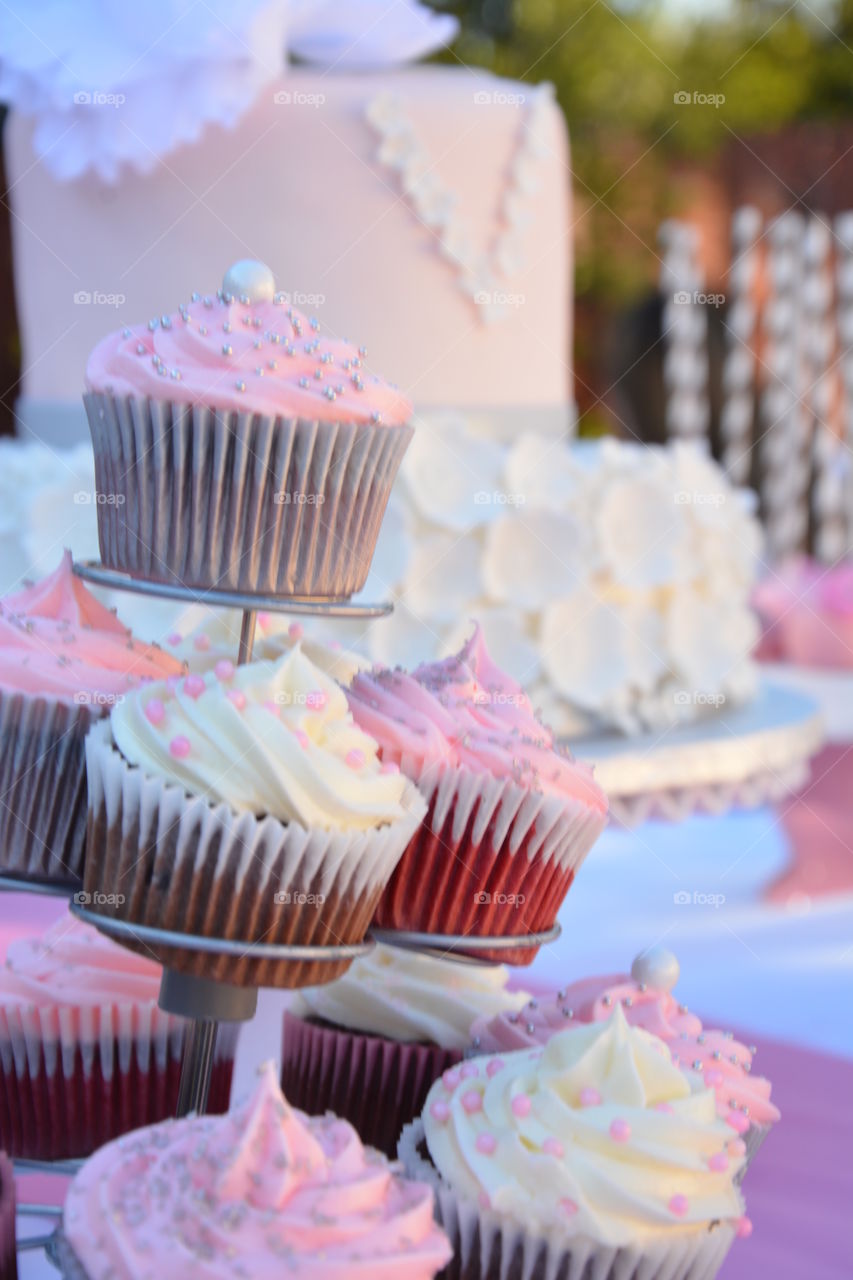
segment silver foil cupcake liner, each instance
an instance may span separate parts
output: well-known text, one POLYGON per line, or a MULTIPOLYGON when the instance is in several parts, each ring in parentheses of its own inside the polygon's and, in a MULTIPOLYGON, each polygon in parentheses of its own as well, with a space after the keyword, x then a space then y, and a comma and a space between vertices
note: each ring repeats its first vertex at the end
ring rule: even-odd
POLYGON ((86 742, 89 805, 85 889, 101 913, 129 922, 199 936, 245 942, 246 954, 231 957, 123 938, 123 944, 181 971, 244 986, 301 986, 330 981, 349 968, 350 958, 325 964, 312 959, 285 961, 252 956, 251 943, 309 946, 361 943, 367 931, 378 899, 426 808, 414 784, 407 784, 403 799, 405 816, 394 822, 364 830, 325 830, 235 811, 225 804, 187 795, 180 786, 130 765, 113 744, 108 721, 94 726, 86 742))
POLYGON ((26 878, 72 885, 81 883, 85 847, 86 807, 85 737, 92 722, 104 714, 104 709, 88 702, 68 703, 23 693, 0 692, 0 872, 26 878))
POLYGON ((413 427, 312 421, 222 411, 209 407, 91 392, 83 395, 94 447, 100 553, 105 566, 150 580, 199 588, 302 596, 347 597, 364 586, 394 478, 413 433, 413 427))
POLYGON ((736 1236, 733 1224, 719 1223, 708 1229, 683 1230, 651 1237, 636 1245, 622 1246, 605 1245, 585 1237, 562 1234, 539 1234, 527 1230, 524 1224, 484 1210, 453 1192, 423 1153, 425 1145, 423 1121, 417 1120, 403 1129, 397 1151, 407 1175, 432 1185, 435 1196, 434 1216, 449 1237, 455 1256, 441 1274, 442 1280, 555 1280, 714 1280, 736 1236))

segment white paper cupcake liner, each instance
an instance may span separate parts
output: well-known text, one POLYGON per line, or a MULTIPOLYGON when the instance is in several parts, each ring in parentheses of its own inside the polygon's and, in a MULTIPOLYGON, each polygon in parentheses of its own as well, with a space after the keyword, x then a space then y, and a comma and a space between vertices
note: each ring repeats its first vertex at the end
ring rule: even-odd
POLYGON ((85 847, 86 805, 85 737, 92 722, 104 713, 91 703, 66 703, 45 697, 0 691, 0 870, 25 877, 74 884, 81 880, 85 847))
POLYGON ((146 579, 202 587, 293 595, 348 596, 364 586, 394 478, 414 431, 410 426, 389 426, 290 419, 222 411, 210 407, 90 392, 84 396, 94 448, 97 492, 104 497, 97 505, 100 552, 105 565, 146 579))
POLYGON ((607 1246, 582 1237, 528 1232, 522 1223, 516 1223, 457 1196, 443 1180, 433 1164, 420 1153, 425 1139, 423 1121, 417 1120, 403 1129, 397 1152, 407 1175, 432 1185, 435 1193, 435 1218, 448 1235, 455 1255, 442 1274, 442 1280, 541 1280, 714 1280, 736 1235, 732 1224, 718 1224, 712 1229, 685 1230, 647 1240, 635 1246, 607 1246))
MULTIPOLYGON (((143 925, 195 935, 268 944, 321 945, 362 942, 380 894, 423 815, 423 802, 415 786, 406 786, 403 819, 364 831, 306 829, 297 824, 233 811, 229 806, 186 795, 181 787, 129 765, 112 743, 109 722, 95 725, 86 742, 89 797, 88 857, 84 886, 101 913, 143 925)), ((226 957, 147 943, 144 949, 166 966, 239 985, 301 986, 330 980, 348 967, 350 960, 321 965, 318 961, 281 962, 251 956, 226 957)))

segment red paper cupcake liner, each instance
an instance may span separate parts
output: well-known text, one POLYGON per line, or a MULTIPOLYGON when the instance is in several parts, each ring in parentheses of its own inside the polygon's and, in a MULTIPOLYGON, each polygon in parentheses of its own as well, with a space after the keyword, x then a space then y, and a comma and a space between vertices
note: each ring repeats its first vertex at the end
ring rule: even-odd
POLYGON ((4 1152, 0 1154, 0 1280, 17 1280, 16 1231, 16 1198, 13 1165, 4 1152))
MULTIPOLYGON (((379 902, 373 924, 380 928, 476 936, 515 936, 546 931, 553 926, 577 870, 604 825, 607 816, 579 802, 563 802, 526 791, 512 782, 478 777, 464 770, 446 770, 433 780, 409 770, 404 759, 403 770, 416 781, 429 806, 426 817, 409 844, 379 902)), ((539 947, 511 948, 477 951, 480 959, 522 966, 531 964, 539 947)))
MULTIPOLYGON (((54 1160, 87 1156, 105 1143, 129 1131, 173 1117, 176 1111, 183 1054, 169 1051, 163 1066, 152 1057, 143 1068, 133 1053, 125 1070, 114 1060, 111 1071, 104 1072, 101 1047, 97 1045, 91 1063, 84 1064, 82 1050, 77 1046, 69 1073, 61 1055, 57 1055, 50 1070, 43 1052, 35 1063, 29 1056, 23 1071, 17 1070, 15 1062, 0 1062, 0 1146, 14 1158, 54 1160)), ((229 1106, 236 1035, 235 1030, 220 1028, 220 1043, 212 1072, 208 1111, 222 1114, 229 1106)))
POLYGON ((289 1103, 312 1115, 330 1111, 351 1123, 366 1144, 378 1148, 393 1160, 402 1128, 421 1113, 432 1083, 447 1069, 461 1061, 462 1053, 432 1045, 403 1043, 306 1020, 284 1012, 281 1085, 289 1103))

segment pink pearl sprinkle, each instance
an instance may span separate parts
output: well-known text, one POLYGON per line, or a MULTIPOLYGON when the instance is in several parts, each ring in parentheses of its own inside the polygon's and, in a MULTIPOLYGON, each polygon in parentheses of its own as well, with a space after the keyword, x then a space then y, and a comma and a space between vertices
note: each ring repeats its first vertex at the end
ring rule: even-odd
POLYGON ((729 1166, 729 1159, 725 1153, 721 1152, 711 1156, 708 1162, 710 1169, 714 1172, 725 1172, 729 1166))
POLYGON ((749 1127, 750 1122, 747 1116, 741 1112, 731 1111, 726 1118, 726 1123, 738 1133, 744 1133, 749 1127))
POLYGON ((484 1191, 480 1191, 478 1198, 478 1202, 480 1207, 485 1210, 489 1210, 491 1207, 491 1201, 489 1195, 484 1191))
POLYGON ((724 1078, 722 1072, 716 1069, 711 1069, 706 1072, 704 1076, 704 1080, 707 1085, 711 1087, 715 1087, 721 1084, 724 1078))
POLYGON ((181 634, 177 632, 171 632, 167 638, 167 643, 173 646, 176 646, 180 644, 182 640, 181 634))
POLYGON ((461 1074, 458 1068, 453 1068, 445 1071, 442 1076, 443 1083, 446 1089, 451 1092, 460 1084, 461 1074))
POLYGON ((276 717, 280 716, 280 708, 274 701, 266 700, 263 705, 266 710, 276 717))
POLYGON ((272 620, 270 613, 262 611, 258 613, 257 618, 258 625, 263 629, 266 630, 270 627, 272 620))
POLYGON ((476 1077, 479 1075, 479 1070, 475 1063, 471 1062, 464 1063, 460 1070, 461 1079, 468 1079, 476 1077))
POLYGON ((486 1067, 486 1073, 489 1078, 491 1078, 504 1068, 504 1062, 498 1058, 493 1058, 488 1063, 486 1067))
POLYGON ((193 644, 196 650, 204 652, 210 650, 211 642, 209 636, 203 633, 195 637, 193 644))
POLYGON ((586 1087, 581 1090, 579 1098, 580 1104, 583 1107, 595 1106, 601 1104, 601 1096, 597 1089, 593 1087, 586 1087))
POLYGON ((396 763, 392 762, 382 763, 380 770, 380 774, 397 774, 400 772, 399 767, 396 763))
POLYGON ((734 1157, 740 1157, 746 1154, 746 1146, 742 1139, 738 1138, 730 1141, 727 1145, 727 1150, 730 1155, 734 1157))
POLYGON ((365 763, 365 755, 360 749, 354 748, 347 752, 345 758, 345 762, 351 769, 359 769, 363 767, 365 763))
POLYGON ((668 1102, 661 1102, 655 1105, 654 1110, 664 1114, 673 1114, 673 1108, 668 1102))
POLYGON ((226 696, 236 709, 240 711, 244 710, 247 704, 246 696, 241 690, 235 689, 229 689, 226 696))
POLYGON ((206 684, 204 678, 199 675, 193 674, 186 677, 184 681, 183 690, 189 697, 196 699, 206 690, 206 684))
POLYGON ((752 1235, 753 1229, 753 1225, 750 1219, 746 1216, 742 1216, 737 1220, 735 1229, 737 1238, 747 1239, 752 1235))
POLYGON ((616 1142, 624 1143, 629 1141, 631 1134, 630 1124, 625 1119, 617 1118, 612 1121, 609 1130, 611 1138, 616 1142))
POLYGON ((430 1107, 430 1114, 438 1123, 444 1123, 448 1120, 450 1113, 450 1109, 448 1103, 441 1100, 435 1100, 430 1107))
POLYGON ((559 1158, 564 1157, 564 1148, 562 1143, 554 1136, 548 1136, 543 1140, 542 1149, 544 1153, 559 1158))
POLYGON ((566 1197, 560 1200, 559 1204, 564 1213, 569 1217, 572 1217, 578 1213, 578 1204, 571 1199, 566 1197))
POLYGON ((515 1116, 521 1118, 525 1117, 530 1113, 532 1105, 531 1099, 528 1095, 521 1093, 512 1098, 511 1109, 515 1116))
POLYGON ((324 690, 315 690, 309 692, 305 698, 305 703, 308 708, 315 711, 321 711, 326 707, 327 701, 327 696, 324 690))
POLYGON ((222 680, 230 679, 233 675, 235 670, 234 663, 228 659, 220 659, 215 665, 214 671, 217 677, 222 680))
POLYGON ((463 1094, 461 1101, 463 1108, 467 1114, 473 1114, 482 1110, 482 1098, 479 1092, 475 1090, 469 1090, 463 1094))
POLYGON ((288 627, 288 636, 294 641, 300 640, 304 634, 304 628, 302 624, 297 622, 293 622, 288 627))
POLYGON ((162 723, 165 717, 165 710, 163 702, 159 699, 153 698, 145 705, 145 716, 152 725, 156 726, 162 723))
POLYGON ((497 1145, 497 1141, 493 1134, 487 1133, 482 1133, 477 1136, 475 1144, 476 1150, 482 1154, 487 1155, 492 1155, 496 1149, 497 1145))
POLYGON ((686 1196, 678 1194, 671 1197, 668 1203, 669 1210, 677 1217, 682 1217, 687 1214, 689 1207, 689 1202, 686 1196))
POLYGON ((170 754, 177 759, 182 759, 189 755, 191 748, 191 744, 185 736, 179 735, 172 739, 169 745, 170 754))
POLYGON ((300 728, 298 728, 293 731, 296 739, 304 750, 309 746, 309 739, 307 734, 300 728))

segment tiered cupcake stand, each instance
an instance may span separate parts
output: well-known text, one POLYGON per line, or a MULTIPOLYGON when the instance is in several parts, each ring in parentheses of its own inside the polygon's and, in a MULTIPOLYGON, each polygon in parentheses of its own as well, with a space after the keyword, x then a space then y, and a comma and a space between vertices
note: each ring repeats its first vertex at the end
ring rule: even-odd
MULTIPOLYGON (((256 1011, 259 988, 232 984, 182 971, 181 958, 197 963, 198 953, 218 958, 251 958, 276 962, 277 987, 296 986, 287 968, 307 960, 330 964, 330 981, 338 975, 341 963, 367 953, 378 940, 406 948, 432 952, 472 963, 480 962, 480 952, 537 948, 559 937, 559 924, 545 932, 501 937, 482 937, 374 929, 362 943, 345 945, 288 945, 208 937, 141 925, 97 912, 73 886, 37 883, 8 877, 0 880, 0 888, 50 893, 70 898, 70 912, 120 944, 144 949, 164 967, 158 1004, 163 1010, 188 1020, 177 1108, 178 1117, 206 1111, 219 1022, 248 1022, 256 1011)), ((96 586, 178 601, 241 610, 242 618, 237 664, 251 662, 258 611, 278 612, 297 617, 368 619, 389 615, 392 605, 355 603, 347 599, 292 597, 203 589, 133 578, 92 561, 74 564, 74 574, 96 586)), ((74 1173, 81 1161, 15 1161, 20 1170, 74 1173)), ((30 1204, 19 1206, 22 1215, 56 1215, 56 1207, 30 1204)), ((26 1249, 44 1246, 47 1238, 38 1237, 21 1242, 26 1249)))

